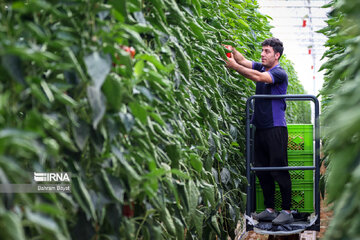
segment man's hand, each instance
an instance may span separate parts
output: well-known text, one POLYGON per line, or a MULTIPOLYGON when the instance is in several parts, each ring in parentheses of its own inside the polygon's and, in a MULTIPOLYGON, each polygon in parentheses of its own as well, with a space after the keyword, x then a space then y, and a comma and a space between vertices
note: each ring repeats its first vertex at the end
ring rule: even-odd
POLYGON ((225 60, 226 62, 226 67, 236 70, 237 66, 238 66, 238 64, 234 58, 233 53, 230 54, 232 55, 225 60))
POLYGON ((238 51, 234 48, 232 50, 233 55, 235 60, 240 64, 240 62, 241 62, 245 59, 243 55, 238 51))
POLYGON ((252 62, 248 60, 238 51, 232 46, 230 45, 224 45, 228 50, 232 51, 231 54, 231 56, 229 56, 229 53, 226 53, 228 57, 229 58, 233 58, 237 64, 239 64, 247 68, 252 68, 252 62))
POLYGON ((241 65, 248 68, 252 68, 252 62, 248 60, 238 51, 233 47, 232 48, 232 55, 236 62, 241 65))
MULTIPOLYGON (((232 46, 230 45, 224 45, 225 48, 231 51, 232 51, 232 46)), ((226 55, 229 59, 231 56, 231 52, 226 52, 226 55)))

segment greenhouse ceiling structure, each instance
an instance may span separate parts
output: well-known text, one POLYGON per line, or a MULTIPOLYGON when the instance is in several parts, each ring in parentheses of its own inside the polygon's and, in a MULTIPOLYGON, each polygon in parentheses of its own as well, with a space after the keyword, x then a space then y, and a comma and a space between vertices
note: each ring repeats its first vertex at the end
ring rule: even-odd
POLYGON ((318 72, 320 67, 323 62, 321 59, 325 50, 324 45, 327 39, 323 34, 315 32, 326 26, 327 13, 332 9, 322 7, 330 2, 329 0, 259 0, 260 12, 271 17, 271 25, 274 27, 271 31, 273 35, 283 41, 286 55, 294 64, 300 80, 309 94, 317 94, 322 85, 323 79, 323 74, 318 72))

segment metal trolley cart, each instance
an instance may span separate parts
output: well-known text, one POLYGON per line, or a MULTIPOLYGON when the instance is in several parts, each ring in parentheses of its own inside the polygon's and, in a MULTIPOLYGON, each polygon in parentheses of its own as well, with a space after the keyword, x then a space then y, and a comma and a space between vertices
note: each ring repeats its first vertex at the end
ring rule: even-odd
POLYGON ((305 230, 320 231, 320 193, 319 189, 320 171, 320 139, 319 116, 319 103, 316 97, 312 95, 254 95, 248 98, 246 105, 246 158, 247 180, 248 181, 247 190, 246 221, 246 231, 253 230, 261 234, 278 235, 288 235, 300 233, 305 230), (285 98, 286 101, 313 101, 315 113, 314 125, 306 125, 292 126, 288 125, 289 135, 288 153, 289 155, 289 167, 253 167, 253 132, 250 125, 251 115, 250 113, 253 108, 253 100, 260 98, 265 99, 280 99, 285 98), (271 222, 258 222, 251 218, 251 213, 264 209, 262 199, 261 187, 257 187, 255 173, 257 171, 275 171, 289 170, 293 184, 292 197, 297 198, 302 204, 299 211, 304 211, 309 213, 306 219, 296 221, 290 226, 272 226, 271 222), (290 137, 292 131, 305 131, 306 136, 290 137), (291 158, 296 159, 292 162, 300 162, 303 164, 291 164, 291 158), (301 155, 296 155, 299 148, 302 152, 301 155), (291 140, 295 140, 295 144, 291 145, 291 140), (296 186, 294 186, 293 178, 297 178, 295 182, 296 186), (300 172, 302 177, 296 177, 300 172), (306 140, 304 144, 304 137, 306 140))

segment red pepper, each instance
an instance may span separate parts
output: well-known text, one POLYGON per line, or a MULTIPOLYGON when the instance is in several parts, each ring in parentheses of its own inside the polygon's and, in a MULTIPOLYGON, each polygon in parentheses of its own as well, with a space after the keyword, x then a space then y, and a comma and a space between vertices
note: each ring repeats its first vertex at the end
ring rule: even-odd
MULTIPOLYGON (((120 46, 124 51, 129 52, 129 53, 132 59, 133 57, 134 59, 134 57, 136 53, 136 52, 135 48, 126 46, 120 46)), ((116 65, 117 64, 113 62, 112 64, 114 68, 116 65)), ((118 60, 119 58, 116 53, 115 56, 118 60)))
POLYGON ((133 47, 124 46, 122 47, 124 51, 125 49, 125 51, 130 53, 132 59, 133 58, 134 58, 136 52, 134 48, 133 47))
POLYGON ((128 217, 126 218, 130 218, 134 216, 134 202, 129 203, 131 204, 124 204, 122 207, 122 212, 123 216, 128 217))
POLYGON ((303 19, 303 23, 302 27, 306 27, 306 19, 303 19))
MULTIPOLYGON (((227 45, 225 45, 225 49, 226 47, 227 49, 232 50, 231 46, 227 45)), ((226 53, 226 56, 229 58, 231 58, 231 53, 226 53)))

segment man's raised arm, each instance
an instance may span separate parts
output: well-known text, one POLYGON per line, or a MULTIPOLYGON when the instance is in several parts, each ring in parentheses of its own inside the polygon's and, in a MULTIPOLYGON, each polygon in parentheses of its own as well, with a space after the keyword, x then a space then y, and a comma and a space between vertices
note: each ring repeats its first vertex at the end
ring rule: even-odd
POLYGON ((232 49, 232 54, 236 62, 241 65, 247 68, 252 68, 252 61, 248 60, 238 51, 233 47, 230 48, 232 48, 231 51, 232 49))
POLYGON ((272 83, 272 79, 271 75, 267 72, 262 72, 252 69, 252 62, 248 60, 239 52, 234 48, 232 48, 231 58, 228 57, 226 61, 226 67, 236 70, 239 73, 245 77, 256 82, 259 82, 272 83))

